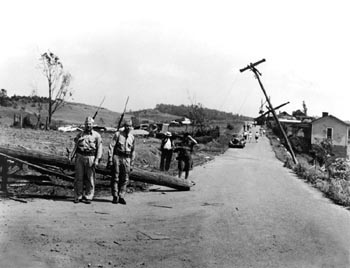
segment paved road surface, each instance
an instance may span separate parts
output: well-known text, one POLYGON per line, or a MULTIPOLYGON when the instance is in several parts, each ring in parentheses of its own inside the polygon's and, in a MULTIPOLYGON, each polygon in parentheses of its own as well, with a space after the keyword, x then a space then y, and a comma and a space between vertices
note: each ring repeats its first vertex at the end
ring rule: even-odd
POLYGON ((267 139, 263 137, 256 143, 248 143, 245 149, 230 149, 223 155, 206 165, 195 169, 189 176, 198 184, 189 192, 179 192, 161 187, 155 187, 155 191, 130 195, 127 206, 113 205, 109 202, 110 197, 100 198, 91 205, 75 204, 71 202, 44 200, 34 200, 24 204, 9 200, 0 202, 0 242, 0 267, 89 267, 130 267, 269 267, 328 267, 350 267, 350 213, 345 209, 331 203, 317 191, 298 179, 275 158, 267 139))

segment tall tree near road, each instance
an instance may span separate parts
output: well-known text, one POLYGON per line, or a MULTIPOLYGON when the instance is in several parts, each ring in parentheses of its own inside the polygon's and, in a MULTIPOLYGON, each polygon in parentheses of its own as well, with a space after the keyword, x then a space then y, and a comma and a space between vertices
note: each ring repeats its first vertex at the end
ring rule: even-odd
POLYGON ((44 75, 48 82, 49 99, 48 112, 48 124, 51 124, 53 114, 61 107, 68 98, 72 96, 72 91, 70 87, 69 87, 72 79, 72 75, 68 72, 64 71, 63 65, 58 56, 51 52, 46 52, 40 56, 41 67, 40 67, 44 75))

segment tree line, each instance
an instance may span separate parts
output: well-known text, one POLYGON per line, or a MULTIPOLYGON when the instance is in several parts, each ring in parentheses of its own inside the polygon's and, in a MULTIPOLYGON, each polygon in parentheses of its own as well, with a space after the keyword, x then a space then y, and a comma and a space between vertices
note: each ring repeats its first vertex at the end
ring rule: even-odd
POLYGON ((187 117, 191 119, 193 118, 193 113, 195 110, 198 114, 198 110, 199 111, 204 114, 206 119, 209 120, 239 120, 243 121, 250 120, 252 119, 249 117, 237 114, 230 113, 213 109, 207 108, 200 104, 184 105, 161 104, 157 104, 155 108, 157 110, 160 112, 179 116, 180 117, 187 117))
POLYGON ((23 104, 32 103, 47 103, 49 102, 49 98, 48 97, 36 96, 25 96, 15 95, 11 96, 11 97, 7 95, 7 90, 5 89, 1 89, 0 94, 0 106, 7 107, 8 107, 18 106, 19 103, 23 104))

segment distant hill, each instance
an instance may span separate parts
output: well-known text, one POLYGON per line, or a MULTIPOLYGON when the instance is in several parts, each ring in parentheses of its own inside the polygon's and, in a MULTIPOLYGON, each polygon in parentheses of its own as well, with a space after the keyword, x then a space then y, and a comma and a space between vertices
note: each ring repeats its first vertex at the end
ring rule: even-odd
MULTIPOLYGON (((38 114, 40 105, 42 105, 41 118, 41 122, 45 123, 48 107, 48 99, 44 97, 15 96, 9 97, 0 95, 0 124, 9 126, 13 125, 14 115, 22 114, 23 117, 29 114, 38 114)), ((125 115, 125 118, 136 117, 139 124, 143 121, 162 123, 169 122, 173 120, 185 117, 191 118, 190 115, 190 106, 165 104, 159 104, 153 109, 147 109, 130 112, 125 115)), ((64 104, 64 106, 55 112, 52 119, 59 125, 72 124, 82 124, 87 116, 93 116, 98 108, 99 107, 80 103, 68 102, 64 104)), ((212 121, 220 120, 225 121, 240 121, 251 120, 251 118, 240 115, 237 115, 203 107, 206 119, 212 121)), ((117 126, 121 114, 102 107, 99 111, 95 121, 96 124, 108 127, 113 127, 117 126)))
POLYGON ((146 120, 150 122, 151 123, 153 122, 164 123, 172 121, 176 119, 178 119, 184 116, 185 115, 175 115, 167 113, 161 112, 159 110, 155 109, 142 109, 144 110, 134 111, 129 113, 130 116, 134 116, 139 119, 139 120, 141 124, 144 119, 144 121, 146 120))
MULTIPOLYGON (((0 124, 10 126, 13 124, 14 116, 20 114, 24 117, 29 114, 39 114, 39 104, 42 103, 41 120, 44 124, 47 116, 48 103, 46 98, 33 99, 32 97, 26 97, 17 96, 6 99, 6 102, 0 102, 0 124)), ((60 124, 58 125, 71 124, 82 124, 87 116, 93 116, 95 113, 98 107, 80 103, 66 102, 64 106, 55 112, 52 119, 60 124)), ((95 121, 96 124, 107 126, 116 126, 120 116, 120 113, 114 112, 102 107, 99 111, 95 121)))
MULTIPOLYGON (((199 107, 203 109, 203 113, 204 113, 207 120, 215 121, 216 120, 230 120, 245 121, 252 120, 252 118, 245 116, 237 114, 234 114, 214 109, 207 108, 203 106, 199 107)), ((186 106, 184 105, 161 104, 157 104, 155 110, 156 110, 162 113, 167 113, 181 117, 186 117, 191 118, 191 105, 186 106)))

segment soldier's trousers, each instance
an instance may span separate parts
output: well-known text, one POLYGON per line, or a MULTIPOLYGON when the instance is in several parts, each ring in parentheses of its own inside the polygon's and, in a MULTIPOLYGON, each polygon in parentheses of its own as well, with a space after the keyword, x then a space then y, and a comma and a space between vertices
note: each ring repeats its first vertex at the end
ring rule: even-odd
POLYGON ((111 188, 112 196, 115 197, 125 198, 126 188, 129 181, 129 177, 131 165, 131 161, 130 157, 119 156, 117 155, 113 155, 113 162, 111 178, 111 188))
POLYGON ((93 200, 95 185, 95 168, 93 164, 95 157, 93 156, 85 156, 78 153, 76 156, 75 165, 75 172, 74 191, 76 199, 80 199, 84 197, 89 200, 93 200))

